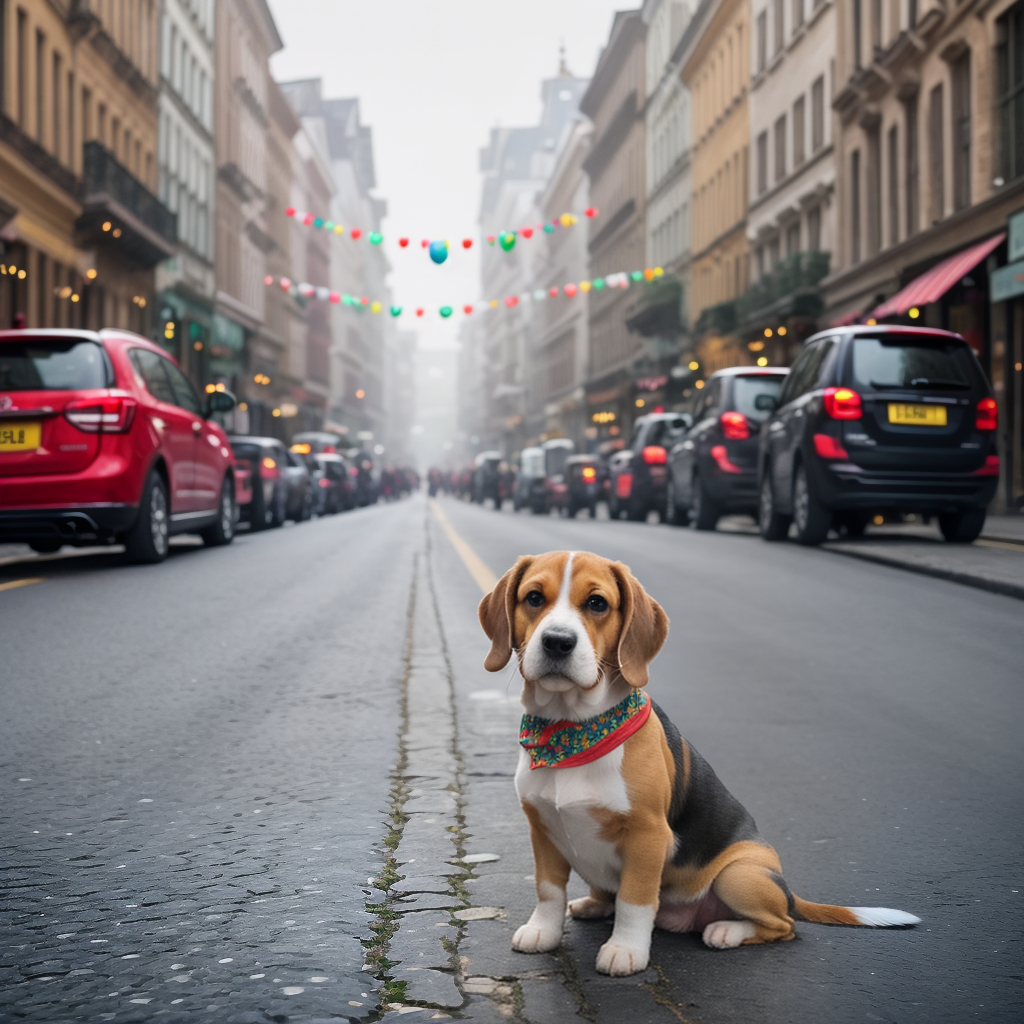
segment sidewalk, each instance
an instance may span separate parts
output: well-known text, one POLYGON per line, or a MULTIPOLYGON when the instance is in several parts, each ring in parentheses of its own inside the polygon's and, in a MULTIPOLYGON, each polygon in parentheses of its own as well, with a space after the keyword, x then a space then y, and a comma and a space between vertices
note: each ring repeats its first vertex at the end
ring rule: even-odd
POLYGON ((935 577, 1024 600, 1024 516, 989 516, 981 538, 969 545, 948 544, 942 538, 936 523, 928 525, 870 526, 863 538, 828 542, 822 548, 836 553, 935 577))

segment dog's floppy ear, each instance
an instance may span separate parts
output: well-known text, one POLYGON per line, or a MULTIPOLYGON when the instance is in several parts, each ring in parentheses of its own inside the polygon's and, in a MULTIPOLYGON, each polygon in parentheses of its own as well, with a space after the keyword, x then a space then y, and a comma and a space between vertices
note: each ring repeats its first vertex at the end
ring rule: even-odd
POLYGON ((612 564, 612 569, 617 579, 620 593, 622 624, 618 648, 618 661, 621 674, 627 683, 636 688, 645 686, 648 681, 648 665, 658 653, 667 638, 669 620, 661 606, 649 596, 627 566, 617 562, 612 564))
POLYGON ((513 644, 514 619, 518 588, 524 574, 533 560, 532 556, 521 556, 510 570, 499 580, 494 589, 481 600, 478 610, 479 619, 485 633, 492 643, 491 648, 484 662, 485 669, 492 672, 500 671, 508 662, 512 654, 513 644))

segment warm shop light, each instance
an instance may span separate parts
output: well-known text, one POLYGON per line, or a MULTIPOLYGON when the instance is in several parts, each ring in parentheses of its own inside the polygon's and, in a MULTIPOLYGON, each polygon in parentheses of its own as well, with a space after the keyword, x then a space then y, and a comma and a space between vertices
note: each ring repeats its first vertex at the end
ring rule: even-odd
POLYGON ((784 326, 779 326, 777 330, 777 334, 781 337, 786 336, 787 332, 787 328, 784 326))
POLYGON ((89 268, 86 273, 86 277, 90 280, 95 280, 98 272, 95 268, 89 268))
POLYGON ((206 393, 211 394, 216 390, 215 385, 211 383, 206 385, 205 388, 206 393))
POLYGON ((702 380, 697 380, 694 385, 698 390, 703 388, 706 383, 702 380))
POLYGON ((645 399, 639 398, 635 402, 636 408, 642 408, 646 405, 645 399))
POLYGON ((362 400, 365 396, 365 392, 362 388, 355 391, 355 398, 362 400))
POLYGON ((760 367, 768 366, 768 361, 767 357, 761 356, 756 360, 756 364, 760 367))
POLYGON ((105 221, 102 225, 103 232, 110 232, 112 228, 112 223, 109 221, 105 221))
POLYGON ((80 297, 77 293, 73 293, 70 297, 72 303, 76 303, 80 301, 80 297))
POLYGON ((699 363, 694 360, 689 362, 688 367, 691 371, 696 371, 699 367, 699 363))
POLYGON ((917 319, 920 315, 920 311, 918 307, 912 307, 908 312, 911 319, 917 319))
POLYGON ((114 238, 120 238, 122 234, 121 228, 115 228, 112 233, 114 238))
POLYGON ((280 408, 276 408, 272 410, 272 416, 276 418, 281 417, 281 412, 280 408))
POLYGON ((238 404, 238 409, 241 411, 248 411, 248 405, 245 401, 238 404))
POLYGON ((19 280, 23 280, 26 278, 27 274, 26 270, 22 269, 19 270, 17 275, 19 280))
POLYGON ((756 340, 748 343, 748 350, 752 352, 759 352, 763 350, 765 346, 764 342, 760 340, 756 340))
POLYGON ((215 390, 218 392, 223 392, 227 389, 223 383, 217 383, 215 386, 215 390))
POLYGON ((765 328, 763 332, 765 338, 771 338, 773 335, 773 330, 770 328, 765 328))
POLYGON ((200 341, 196 341, 193 346, 193 349, 197 352, 201 352, 203 349, 203 343, 200 341))

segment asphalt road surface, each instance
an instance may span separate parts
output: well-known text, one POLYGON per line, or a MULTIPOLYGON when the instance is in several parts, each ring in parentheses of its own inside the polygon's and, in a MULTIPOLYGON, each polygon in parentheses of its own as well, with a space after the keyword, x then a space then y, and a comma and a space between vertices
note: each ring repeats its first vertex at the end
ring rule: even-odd
MULTIPOLYGON (((43 582, 0 592, 0 887, 0 1021, 303 1020, 368 1016, 376 1000, 372 978, 361 970, 382 846, 397 742, 396 718, 414 554, 429 559, 460 705, 475 691, 516 685, 482 671, 487 644, 475 619, 481 589, 420 498, 238 539, 226 549, 177 548, 164 566, 126 568, 115 554, 0 567, 0 582, 30 575, 43 582)), ((790 887, 809 900, 905 909, 925 919, 915 930, 880 931, 800 925, 798 942, 725 952, 704 950, 696 936, 656 935, 650 972, 642 979, 599 979, 592 964, 608 923, 569 924, 566 961, 497 951, 495 972, 568 971, 598 1024, 628 1019, 613 1007, 632 999, 628 1020, 717 1024, 1024 1020, 1021 907, 1024 650, 1021 602, 876 565, 741 535, 703 535, 662 526, 512 515, 445 500, 440 504, 460 538, 499 576, 519 554, 559 548, 589 549, 627 562, 672 619, 670 638, 652 671, 650 692, 753 815, 780 855, 790 887)), ((505 881, 509 930, 530 910, 528 832, 511 807, 502 856, 526 867, 505 881)), ((467 818, 482 830, 514 803, 510 779, 497 778, 503 807, 468 803, 467 818)), ((508 760, 516 759, 515 710, 509 710, 508 760)), ((475 742, 469 712, 460 717, 467 747, 475 742)))

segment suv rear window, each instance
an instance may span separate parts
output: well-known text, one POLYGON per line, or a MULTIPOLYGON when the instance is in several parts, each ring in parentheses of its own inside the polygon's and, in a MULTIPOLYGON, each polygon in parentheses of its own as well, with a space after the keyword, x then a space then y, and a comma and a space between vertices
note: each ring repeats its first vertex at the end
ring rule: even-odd
POLYGON ((100 345, 91 341, 64 338, 42 339, 33 338, 22 341, 8 341, 0 343, 0 389, 17 391, 97 389, 109 386, 109 365, 105 354, 100 345))
POLYGON ((896 389, 917 388, 959 390, 970 389, 975 378, 972 352, 965 343, 938 337, 933 339, 904 337, 881 338, 859 337, 854 339, 852 351, 853 384, 862 389, 896 389))
POLYGON ((764 422, 772 410, 764 401, 758 403, 758 397, 765 396, 778 400, 785 377, 765 375, 752 375, 734 377, 732 406, 734 411, 741 413, 751 421, 759 423, 764 422), (759 404, 766 407, 759 408, 759 404))

